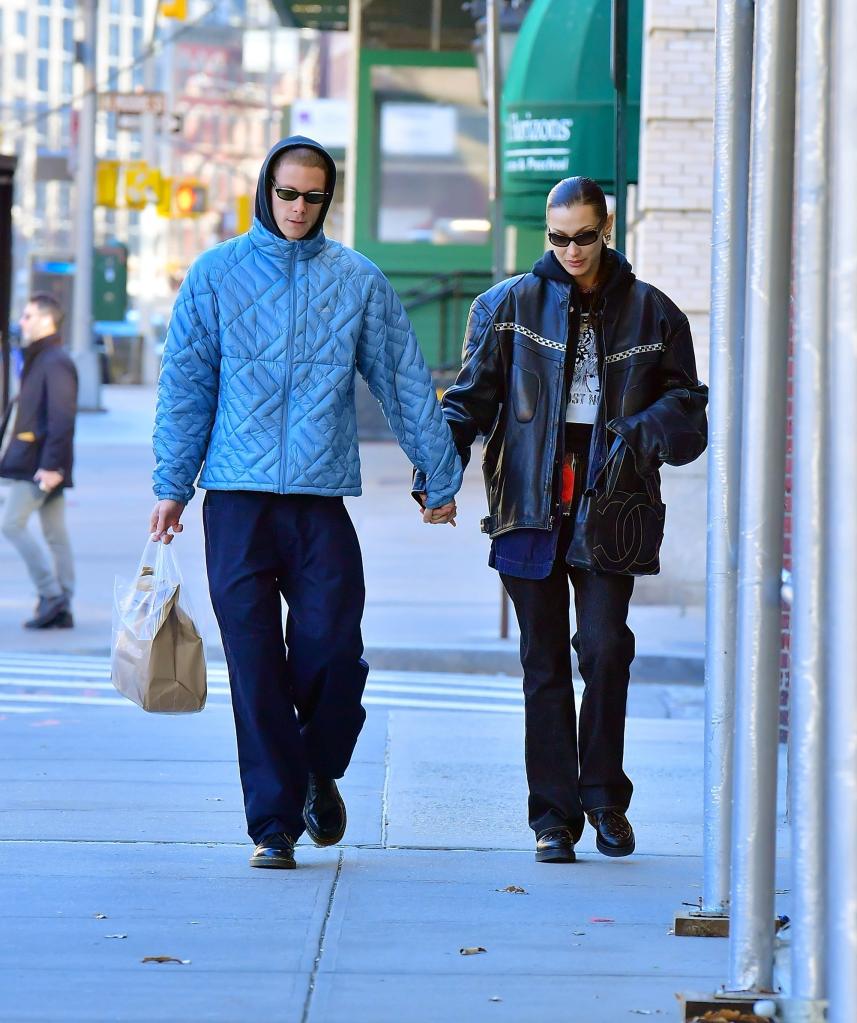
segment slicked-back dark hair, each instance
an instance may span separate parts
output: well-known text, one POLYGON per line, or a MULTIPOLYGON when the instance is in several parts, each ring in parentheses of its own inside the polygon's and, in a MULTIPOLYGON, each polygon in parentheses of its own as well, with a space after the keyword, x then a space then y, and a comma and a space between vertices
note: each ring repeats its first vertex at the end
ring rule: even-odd
POLYGON ((54 324, 55 330, 59 331, 64 319, 64 314, 61 306, 54 296, 45 292, 40 292, 31 295, 28 300, 28 304, 32 304, 36 306, 41 314, 51 316, 54 324))
POLYGON ((546 207, 546 217, 553 208, 583 205, 594 207, 599 223, 606 221, 608 214, 606 199, 603 190, 593 179, 583 176, 574 176, 563 179, 553 187, 548 196, 546 207))

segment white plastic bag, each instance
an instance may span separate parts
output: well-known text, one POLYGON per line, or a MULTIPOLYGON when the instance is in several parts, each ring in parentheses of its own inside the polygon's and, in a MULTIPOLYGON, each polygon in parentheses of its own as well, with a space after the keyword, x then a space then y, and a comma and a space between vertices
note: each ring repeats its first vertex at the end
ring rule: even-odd
POLYGON ((201 711, 205 704, 207 692, 205 655, 201 634, 189 603, 175 554, 170 545, 150 540, 147 544, 134 579, 129 582, 116 577, 114 591, 111 680, 118 691, 145 710, 163 713, 187 713, 201 711))

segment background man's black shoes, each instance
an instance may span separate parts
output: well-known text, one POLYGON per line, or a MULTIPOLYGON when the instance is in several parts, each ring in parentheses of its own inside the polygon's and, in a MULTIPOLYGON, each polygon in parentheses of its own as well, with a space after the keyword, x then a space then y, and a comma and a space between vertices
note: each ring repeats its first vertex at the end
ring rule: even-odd
POLYGON ((565 827, 558 827, 543 831, 537 835, 537 841, 535 858, 538 862, 555 863, 572 863, 576 860, 573 835, 570 829, 565 827))
POLYGON ((635 838, 633 830, 622 808, 608 806, 587 811, 587 817, 590 823, 596 831, 596 844, 598 851, 607 856, 614 857, 621 857, 629 855, 635 851, 635 838))
POLYGON ((64 596, 56 597, 40 597, 34 617, 24 623, 24 628, 31 629, 73 628, 73 621, 69 606, 68 598, 64 596))
POLYGON ((303 814, 303 818, 309 835, 316 846, 323 847, 337 844, 344 836, 347 821, 345 805, 338 790, 334 779, 326 778, 310 773, 308 781, 307 794, 303 814))
POLYGON ((255 867, 282 869, 296 869, 296 862, 294 856, 294 843, 289 836, 284 833, 275 833, 263 838, 256 847, 250 861, 250 866, 255 867))

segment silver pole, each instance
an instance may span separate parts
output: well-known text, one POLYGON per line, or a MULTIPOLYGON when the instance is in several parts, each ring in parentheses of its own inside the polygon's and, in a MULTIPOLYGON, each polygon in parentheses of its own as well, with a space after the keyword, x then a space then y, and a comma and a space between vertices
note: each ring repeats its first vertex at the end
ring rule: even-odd
POLYGON ((792 902, 793 912, 791 954, 792 998, 818 1001, 824 997, 824 902, 825 846, 823 700, 824 676, 824 641, 821 627, 824 592, 824 490, 823 461, 826 444, 823 397, 826 377, 828 238, 827 232, 829 0, 800 0, 797 114, 798 142, 796 149, 796 231, 800 248, 795 263, 795 302, 792 578, 793 583, 791 668, 790 767, 792 806, 792 902))
MULTIPOLYGON (((160 218, 151 203, 147 204, 141 215, 140 263, 142 287, 139 296, 139 321, 142 340, 142 383, 151 384, 157 381, 159 364, 152 331, 152 314, 156 290, 155 283, 160 271, 157 259, 158 242, 161 231, 160 218)), ((147 0, 145 7, 145 22, 150 28, 145 44, 152 52, 145 60, 143 68, 145 90, 153 92, 158 86, 155 45, 157 40, 158 18, 158 0, 147 0)), ((155 114, 147 111, 141 117, 141 137, 143 158, 150 169, 157 165, 155 114)))
POLYGON ((830 198, 831 230, 829 288, 830 296, 828 498, 827 536, 829 548, 826 613, 827 684, 829 693, 827 750, 828 812, 827 907, 828 990, 830 1023, 852 1023, 857 1017, 857 686, 854 681, 857 655, 857 528, 852 510, 857 486, 857 404, 854 399, 854 382, 857 378, 857 194, 853 183, 857 161, 857 11, 852 0, 837 0, 832 4, 831 141, 832 185, 830 198))
POLYGON ((747 322, 744 367, 744 406, 740 497, 735 750, 733 799, 730 946, 730 990, 766 993, 773 988, 774 892, 778 739, 778 697, 781 609, 779 598, 782 566, 786 404, 794 134, 796 0, 765 0, 756 4, 747 322))
POLYGON ((82 84, 84 92, 80 110, 76 180, 76 219, 75 274, 72 308, 71 347, 79 376, 79 408, 92 410, 100 408, 100 368, 93 342, 92 319, 92 292, 94 235, 95 135, 97 106, 96 81, 97 0, 81 0, 85 36, 80 46, 80 58, 83 70, 82 84))
POLYGON ((500 107, 502 85, 500 59, 500 0, 486 0, 486 51, 488 90, 489 128, 489 199, 492 230, 492 270, 495 282, 504 277, 504 232, 501 187, 501 152, 500 107))
POLYGON ((708 551, 706 641, 706 703, 703 913, 726 914, 729 900, 734 712, 738 535, 741 453, 741 385, 743 369, 747 250, 748 186, 750 158, 750 121, 752 97, 753 0, 719 0, 716 23, 716 68, 714 182, 712 221, 712 268, 710 338, 710 439, 708 453, 708 551))
MULTIPOLYGON (((500 51, 500 5, 503 0, 486 0, 485 51, 487 73, 489 126, 489 201, 492 247, 492 276, 495 283, 502 280, 505 275, 505 256, 502 196, 501 191, 502 169, 500 110, 502 83, 500 51)), ((500 639, 507 639, 509 634, 509 598, 505 588, 500 584, 500 639)))

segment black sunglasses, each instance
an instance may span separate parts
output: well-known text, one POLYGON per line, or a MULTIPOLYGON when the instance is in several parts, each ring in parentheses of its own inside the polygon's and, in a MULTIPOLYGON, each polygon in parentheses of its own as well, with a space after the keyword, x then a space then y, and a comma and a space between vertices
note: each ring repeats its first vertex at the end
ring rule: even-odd
POLYGON ((579 247, 586 247, 595 243, 598 239, 604 226, 602 224, 599 228, 584 231, 572 237, 567 236, 548 231, 548 239, 552 245, 563 248, 567 248, 572 242, 579 247))
POLYGON ((322 204, 328 196, 328 193, 321 191, 315 191, 301 192, 296 189, 290 188, 282 188, 274 186, 273 190, 278 197, 284 201, 294 201, 300 197, 304 198, 307 203, 314 205, 322 204))

